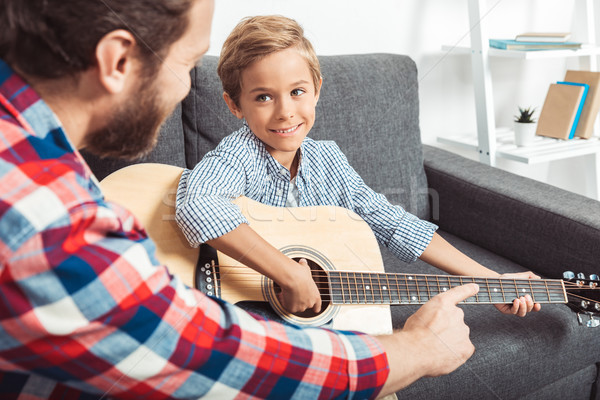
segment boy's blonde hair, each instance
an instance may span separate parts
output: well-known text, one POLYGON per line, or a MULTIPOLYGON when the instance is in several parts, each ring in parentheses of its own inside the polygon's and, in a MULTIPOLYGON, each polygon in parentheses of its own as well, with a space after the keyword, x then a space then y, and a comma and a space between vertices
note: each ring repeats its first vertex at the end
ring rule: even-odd
POLYGON ((293 47, 306 59, 316 91, 318 91, 321 75, 319 61, 311 44, 304 36, 303 28, 293 19, 277 15, 263 16, 248 17, 241 20, 228 37, 223 45, 218 65, 217 72, 221 80, 223 89, 238 107, 241 89, 241 74, 243 70, 253 63, 273 53, 293 47))

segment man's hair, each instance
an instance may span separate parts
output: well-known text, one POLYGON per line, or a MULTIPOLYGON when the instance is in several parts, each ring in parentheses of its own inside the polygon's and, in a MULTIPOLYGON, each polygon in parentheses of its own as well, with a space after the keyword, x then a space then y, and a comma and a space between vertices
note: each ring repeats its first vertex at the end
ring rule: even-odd
POLYGON ((245 18, 236 26, 223 44, 217 70, 222 83, 223 89, 238 107, 241 89, 241 75, 243 70, 253 63, 273 53, 290 48, 296 49, 306 60, 315 86, 315 90, 319 90, 319 84, 321 77, 320 67, 318 59, 312 45, 304 35, 302 27, 294 20, 283 16, 273 15, 269 16, 258 16, 245 18))
POLYGON ((189 20, 189 10, 195 0, 0 0, 0 57, 25 74, 45 79, 52 79, 75 75, 88 69, 94 65, 96 47, 101 38, 110 32, 119 29, 124 29, 132 33, 136 40, 137 55, 143 62, 145 72, 156 70, 166 55, 171 44, 180 38, 187 29, 189 20))

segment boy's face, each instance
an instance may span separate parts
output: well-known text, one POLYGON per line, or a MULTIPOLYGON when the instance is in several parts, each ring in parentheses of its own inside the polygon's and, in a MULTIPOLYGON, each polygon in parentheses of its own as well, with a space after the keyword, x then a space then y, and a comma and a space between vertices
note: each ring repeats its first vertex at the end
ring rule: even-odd
POLYGON ((291 48, 271 54, 247 67, 241 74, 241 91, 238 108, 226 93, 224 97, 233 114, 240 118, 245 118, 250 128, 254 133, 265 145, 270 154, 285 167, 290 168, 296 153, 302 142, 314 124, 318 92, 314 86, 311 74, 306 60, 295 49, 291 48))

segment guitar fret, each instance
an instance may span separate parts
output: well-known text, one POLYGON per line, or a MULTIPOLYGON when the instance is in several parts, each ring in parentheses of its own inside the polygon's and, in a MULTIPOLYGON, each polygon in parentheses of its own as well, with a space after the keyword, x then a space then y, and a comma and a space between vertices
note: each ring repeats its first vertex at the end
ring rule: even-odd
MULTIPOLYGON (((349 275, 347 274, 345 274, 346 282, 348 290, 348 302, 351 304, 353 302, 352 297, 353 290, 352 290, 350 282, 349 275)), ((342 281, 342 279, 339 280, 342 281)))
POLYGON ((424 278, 426 288, 427 296, 424 300, 423 298, 421 300, 426 302, 427 301, 432 297, 430 289, 430 287, 427 276, 422 277, 424 278))
POLYGON ((369 285, 365 285, 365 276, 364 274, 360 274, 361 281, 362 281, 363 292, 364 298, 363 296, 363 301, 359 302, 362 304, 367 304, 367 291, 366 286, 368 286, 369 285))
POLYGON ((392 283, 390 286, 390 294, 392 297, 392 304, 402 304, 401 292, 398 273, 397 274, 391 275, 392 279, 392 283))
POLYGON ((383 297, 387 289, 387 286, 381 283, 381 274, 377 274, 377 283, 379 286, 379 304, 383 304, 385 301, 383 297))
MULTIPOLYGON (((479 301, 479 295, 478 293, 473 296, 469 297, 463 302, 468 303, 478 303, 479 301)), ((466 278, 471 280, 470 281, 465 283, 475 283, 475 278, 471 277, 473 278, 466 278)))
POLYGON ((375 292, 373 286, 372 275, 370 274, 368 275, 369 281, 369 286, 367 289, 370 291, 371 297, 370 303, 373 304, 375 303, 375 292))
POLYGON ((360 304, 360 300, 358 287, 358 283, 356 277, 356 273, 353 273, 353 277, 355 286, 356 300, 356 304, 360 304))
POLYGON ((476 299, 478 303, 491 303, 491 300, 489 290, 489 280, 486 278, 474 278, 472 281, 478 285, 480 289, 476 296, 476 299))
POLYGON ((332 300, 334 303, 343 301, 343 289, 341 281, 341 279, 339 279, 339 274, 330 274, 329 279, 331 287, 331 294, 332 300))
POLYGON ((491 302, 492 302, 492 299, 490 290, 489 279, 486 278, 485 280, 487 291, 488 300, 491 302))
POLYGON ((392 289, 389 280, 389 275, 387 274, 384 276, 386 277, 387 289, 389 299, 389 303, 392 304, 393 304, 392 295, 392 289))

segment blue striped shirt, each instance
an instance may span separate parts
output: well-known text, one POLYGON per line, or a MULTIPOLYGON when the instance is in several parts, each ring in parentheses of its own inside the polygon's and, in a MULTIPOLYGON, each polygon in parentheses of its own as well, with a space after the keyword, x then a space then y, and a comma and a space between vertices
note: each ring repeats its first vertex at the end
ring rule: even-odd
MULTIPOLYGON (((267 205, 284 207, 291 189, 290 172, 270 155, 262 143, 245 124, 241 129, 224 138, 216 149, 206 154, 193 170, 185 170, 178 185, 176 208, 176 220, 192 247, 221 236, 248 221, 231 201, 242 195, 267 205)), ((316 141, 306 137, 300 148, 301 154, 296 183, 298 190, 299 206, 311 206, 328 205, 339 206, 352 210, 364 219, 372 229, 378 242, 386 246, 403 261, 411 262, 421 255, 430 242, 437 226, 405 211, 402 207, 392 204, 382 195, 369 188, 349 163, 345 156, 333 141, 316 141)))

